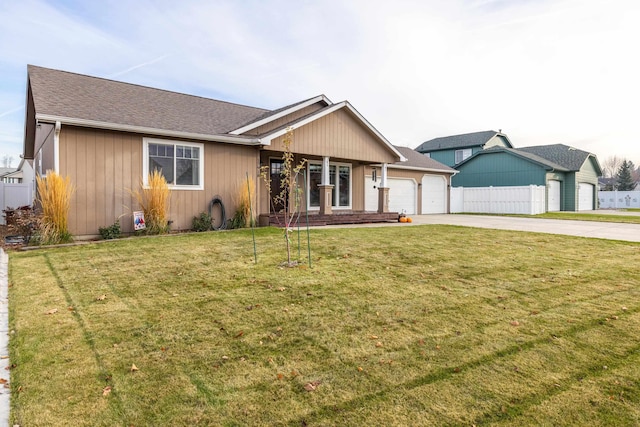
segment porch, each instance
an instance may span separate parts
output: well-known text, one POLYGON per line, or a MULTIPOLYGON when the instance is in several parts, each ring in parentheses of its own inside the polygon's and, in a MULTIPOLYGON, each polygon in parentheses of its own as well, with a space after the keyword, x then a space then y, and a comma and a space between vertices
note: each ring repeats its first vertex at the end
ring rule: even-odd
MULTIPOLYGON (((387 212, 383 213, 371 212, 356 212, 352 211, 346 212, 333 211, 331 215, 326 215, 311 211, 308 215, 308 222, 309 226, 318 226, 348 224, 379 223, 386 222, 397 222, 399 214, 396 212, 387 212)), ((259 216, 259 226, 284 226, 284 219, 282 214, 273 214, 263 214, 259 216)), ((307 225, 307 216, 303 211, 299 217, 294 218, 293 226, 297 226, 299 221, 301 227, 307 225)))

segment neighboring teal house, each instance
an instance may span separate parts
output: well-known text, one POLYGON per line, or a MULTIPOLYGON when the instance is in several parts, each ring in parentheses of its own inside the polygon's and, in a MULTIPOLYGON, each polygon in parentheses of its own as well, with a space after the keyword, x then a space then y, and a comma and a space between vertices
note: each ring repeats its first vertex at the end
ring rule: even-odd
POLYGON ((591 210, 596 208, 598 176, 602 175, 600 164, 594 154, 561 144, 525 147, 517 149, 497 146, 484 150, 478 151, 454 167, 460 172, 452 178, 452 186, 457 187, 524 186, 530 185, 547 186, 547 211, 568 211, 591 210))
POLYGON ((454 168, 459 164, 476 153, 492 147, 500 147, 513 148, 513 147, 507 136, 499 131, 488 130, 490 131, 484 131, 437 138, 424 142, 414 150, 446 165, 454 168))

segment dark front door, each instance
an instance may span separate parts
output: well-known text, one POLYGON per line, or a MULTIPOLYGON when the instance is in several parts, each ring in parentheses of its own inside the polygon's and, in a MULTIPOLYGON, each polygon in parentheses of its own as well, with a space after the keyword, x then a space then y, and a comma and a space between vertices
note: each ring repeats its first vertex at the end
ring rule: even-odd
POLYGON ((282 159, 270 159, 270 169, 271 191, 270 198, 271 196, 271 208, 273 212, 277 213, 284 209, 284 205, 283 200, 281 196, 282 188, 281 190, 282 179, 282 175, 281 175, 284 163, 282 159))

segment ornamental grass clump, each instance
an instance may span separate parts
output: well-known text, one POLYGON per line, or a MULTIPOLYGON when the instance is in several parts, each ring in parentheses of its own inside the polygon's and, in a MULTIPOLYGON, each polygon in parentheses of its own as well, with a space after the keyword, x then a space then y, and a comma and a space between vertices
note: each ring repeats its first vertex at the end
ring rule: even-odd
POLYGON ((163 234, 169 232, 168 209, 171 192, 165 179, 161 172, 156 169, 152 173, 148 175, 148 186, 141 185, 141 189, 132 193, 134 197, 144 212, 146 225, 146 233, 151 234, 163 234))
POLYGON ((232 224, 233 228, 243 228, 255 225, 255 219, 251 208, 255 206, 255 186, 253 178, 248 176, 238 187, 234 199, 236 206, 236 212, 232 220, 232 224))
POLYGON ((70 201, 72 196, 75 191, 69 177, 64 178, 52 171, 48 171, 45 177, 39 176, 36 177, 37 189, 37 201, 41 210, 41 216, 39 221, 36 240, 41 244, 53 244, 64 243, 72 241, 72 237, 68 230, 68 215, 70 207, 70 201))

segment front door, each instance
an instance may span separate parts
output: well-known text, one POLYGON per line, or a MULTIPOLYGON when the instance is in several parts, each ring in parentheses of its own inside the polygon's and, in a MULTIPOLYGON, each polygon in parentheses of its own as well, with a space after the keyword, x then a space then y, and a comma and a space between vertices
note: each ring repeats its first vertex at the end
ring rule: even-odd
POLYGON ((284 209, 284 205, 283 201, 281 197, 282 171, 284 163, 283 159, 270 159, 270 171, 271 193, 270 192, 271 208, 272 212, 278 213, 284 209))

